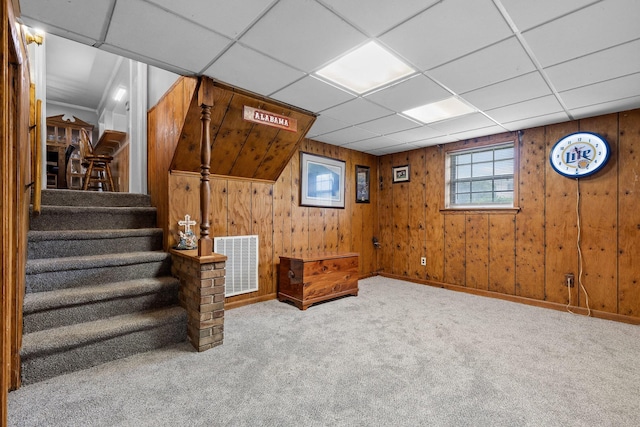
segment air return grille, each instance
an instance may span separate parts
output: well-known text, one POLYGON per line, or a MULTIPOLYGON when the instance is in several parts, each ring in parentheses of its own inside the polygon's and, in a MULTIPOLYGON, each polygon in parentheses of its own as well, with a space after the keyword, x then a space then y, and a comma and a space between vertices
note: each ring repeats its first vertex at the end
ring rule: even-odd
POLYGON ((225 297, 256 291, 258 290, 258 235, 251 235, 249 236, 243 236, 221 237, 214 238, 214 252, 227 256, 226 266, 225 291, 225 297))

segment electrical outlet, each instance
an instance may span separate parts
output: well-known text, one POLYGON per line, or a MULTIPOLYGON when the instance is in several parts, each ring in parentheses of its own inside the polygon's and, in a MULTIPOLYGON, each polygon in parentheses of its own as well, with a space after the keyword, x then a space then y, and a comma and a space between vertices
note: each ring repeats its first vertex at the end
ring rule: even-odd
POLYGON ((575 277, 574 279, 574 274, 570 273, 566 273, 568 274, 565 274, 565 286, 570 287, 574 287, 574 283, 575 277))
POLYGON ((426 266, 426 257, 421 257, 421 264, 422 266, 426 266))

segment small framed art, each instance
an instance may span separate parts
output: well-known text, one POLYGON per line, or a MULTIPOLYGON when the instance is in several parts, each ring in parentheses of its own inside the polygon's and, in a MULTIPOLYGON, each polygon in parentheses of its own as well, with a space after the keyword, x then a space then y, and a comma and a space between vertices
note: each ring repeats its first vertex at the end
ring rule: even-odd
POLYGON ((370 168, 366 166, 356 165, 356 203, 370 203, 370 168))
POLYGON ((301 152, 301 190, 300 206, 345 208, 345 162, 343 161, 304 152, 301 152))
POLYGON ((394 167, 392 168, 393 174, 392 178, 394 183, 409 182, 410 180, 409 165, 406 165, 402 166, 394 167))

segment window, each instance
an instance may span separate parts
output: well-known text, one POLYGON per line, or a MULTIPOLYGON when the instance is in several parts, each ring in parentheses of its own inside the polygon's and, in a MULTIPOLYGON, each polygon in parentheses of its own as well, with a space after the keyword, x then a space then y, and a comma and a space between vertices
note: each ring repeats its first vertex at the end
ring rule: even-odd
POLYGON ((446 184, 446 208, 487 208, 504 207, 509 208, 513 207, 514 195, 514 143, 497 145, 468 150, 447 153, 446 184))

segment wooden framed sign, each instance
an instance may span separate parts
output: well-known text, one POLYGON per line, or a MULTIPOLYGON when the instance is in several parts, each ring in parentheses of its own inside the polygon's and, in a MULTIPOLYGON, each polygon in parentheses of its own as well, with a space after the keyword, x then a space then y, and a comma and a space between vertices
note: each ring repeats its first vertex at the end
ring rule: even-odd
POLYGON ((263 110, 247 106, 243 106, 243 119, 252 122, 274 127, 293 132, 297 132, 297 120, 286 116, 280 115, 263 110))

